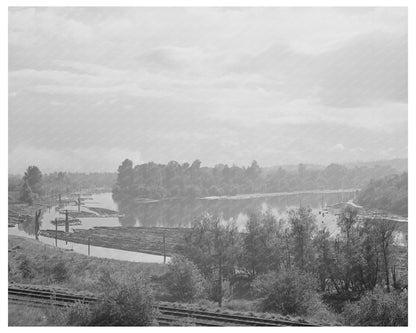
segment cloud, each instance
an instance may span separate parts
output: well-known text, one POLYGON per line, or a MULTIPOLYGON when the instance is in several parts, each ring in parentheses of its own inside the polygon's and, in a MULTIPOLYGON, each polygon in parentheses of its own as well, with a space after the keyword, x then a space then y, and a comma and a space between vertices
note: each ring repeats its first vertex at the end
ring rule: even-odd
POLYGON ((407 59, 407 34, 399 36, 379 33, 358 37, 341 48, 328 54, 322 59, 324 63, 320 77, 319 95, 322 103, 330 106, 341 107, 354 107, 383 101, 407 103, 408 86, 407 77, 408 66, 407 59))
POLYGON ((335 145, 334 144, 333 149, 335 151, 343 151, 345 150, 345 146, 341 143, 339 143, 335 145))
POLYGON ((233 68, 235 72, 261 73, 267 78, 262 85, 263 89, 280 91, 290 99, 296 99, 300 97, 312 99, 318 99, 321 104, 333 107, 357 107, 385 101, 407 103, 407 35, 395 35, 378 32, 356 37, 340 45, 335 49, 317 54, 309 54, 296 51, 288 44, 276 43, 263 52, 251 58, 247 58, 241 63, 233 68))
POLYGON ((101 147, 91 147, 83 149, 54 149, 40 148, 32 146, 19 146, 9 151, 9 173, 18 174, 23 173, 26 167, 30 165, 35 165, 39 167, 41 171, 46 173, 53 172, 57 170, 65 171, 86 172, 115 172, 120 162, 127 158, 131 159, 136 163, 143 163, 142 155, 137 151, 125 149, 112 148, 108 149, 101 147))
MULTIPOLYGON (((202 159, 206 163, 248 164, 253 158, 264 164, 316 162, 354 158, 366 159, 406 153, 402 148, 407 143, 407 10, 402 8, 241 8, 234 10, 219 8, 96 8, 13 8, 9 10, 9 142, 11 153, 11 158, 26 164, 25 155, 35 159, 44 156, 40 161, 49 167, 66 167, 59 162, 47 162, 47 154, 60 161, 74 151, 74 159, 66 160, 68 168, 78 169, 77 158, 88 169, 96 164, 88 159, 94 149, 105 158, 97 168, 115 169, 105 150, 114 149, 131 154, 140 150, 140 160, 166 162, 171 159, 186 160, 202 159), (342 143, 346 149, 328 154, 336 143, 342 143)), ((123 154, 113 153, 118 159, 123 154)))

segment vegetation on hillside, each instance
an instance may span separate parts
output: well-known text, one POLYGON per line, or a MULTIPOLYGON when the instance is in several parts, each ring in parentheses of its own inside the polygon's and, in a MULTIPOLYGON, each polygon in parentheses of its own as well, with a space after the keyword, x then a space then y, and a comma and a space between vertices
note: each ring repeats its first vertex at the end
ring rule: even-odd
POLYGON ((359 301, 347 304, 344 311, 345 324, 353 326, 408 326, 408 296, 407 291, 401 292, 394 292, 388 293, 384 292, 382 288, 378 287, 373 290, 366 292, 359 301))
POLYGON ((245 288, 249 288, 252 295, 259 297, 261 309, 282 313, 311 315, 315 313, 323 318, 332 318, 327 306, 324 305, 322 295, 331 295, 346 299, 353 299, 379 286, 388 294, 393 291, 400 296, 403 288, 407 288, 407 276, 398 274, 396 268, 397 258, 394 249, 394 236, 395 226, 385 221, 369 220, 359 220, 357 209, 348 205, 339 217, 338 224, 341 231, 339 236, 334 239, 325 228, 321 229, 317 228, 313 214, 309 208, 300 208, 289 212, 288 219, 277 221, 270 212, 251 214, 246 226, 246 233, 238 233, 234 224, 225 222, 214 216, 206 215, 195 220, 191 234, 185 238, 183 253, 194 263, 205 279, 211 282, 207 298, 220 304, 226 293, 231 294, 245 288))
POLYGON ((408 173, 406 172, 399 175, 389 175, 380 179, 371 180, 368 185, 361 190, 357 199, 358 203, 367 208, 380 210, 404 216, 408 216, 408 173))
POLYGON ((46 245, 32 239, 26 239, 15 236, 9 236, 8 246, 10 250, 8 264, 8 274, 9 282, 48 285, 58 285, 68 288, 78 290, 85 290, 93 292, 98 292, 99 280, 103 272, 107 270, 113 272, 113 278, 117 278, 121 281, 131 276, 143 274, 149 278, 153 276, 161 276, 167 272, 167 267, 163 265, 154 263, 137 263, 92 257, 72 252, 46 245))

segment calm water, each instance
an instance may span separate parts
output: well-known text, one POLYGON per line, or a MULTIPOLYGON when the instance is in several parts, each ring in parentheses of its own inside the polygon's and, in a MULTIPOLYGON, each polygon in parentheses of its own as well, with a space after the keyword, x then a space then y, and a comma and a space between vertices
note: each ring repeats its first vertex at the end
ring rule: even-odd
POLYGON ((336 216, 328 213, 324 215, 320 214, 322 208, 342 201, 346 201, 353 198, 354 193, 302 193, 304 194, 284 195, 280 195, 264 197, 233 199, 228 198, 218 199, 172 200, 145 203, 131 202, 123 202, 118 204, 118 209, 125 217, 118 219, 121 225, 126 226, 167 227, 189 227, 194 218, 206 212, 215 215, 220 215, 225 220, 234 220, 241 231, 244 227, 250 212, 260 211, 264 212, 269 211, 278 218, 286 218, 289 210, 301 207, 310 207, 315 215, 317 224, 328 228, 331 233, 336 233, 338 230, 336 223, 336 216))
MULTIPOLYGON (((70 226, 70 230, 75 229, 88 229, 97 226, 121 226, 128 227, 135 226, 158 227, 189 227, 194 218, 206 212, 220 216, 225 220, 235 220, 240 230, 244 230, 244 226, 247 220, 249 212, 260 211, 269 211, 278 218, 285 218, 289 210, 300 206, 310 207, 316 216, 317 225, 327 227, 332 234, 336 234, 338 230, 336 223, 336 216, 328 213, 320 214, 323 207, 351 199, 354 193, 349 193, 310 193, 283 195, 249 198, 232 198, 181 200, 177 199, 157 202, 140 203, 131 201, 119 203, 114 202, 111 193, 95 194, 81 206, 81 211, 89 211, 87 207, 100 207, 119 211, 125 217, 91 218, 80 218, 82 225, 70 226)), ((163 257, 154 255, 91 246, 91 256, 142 262, 163 262, 163 257)), ((56 212, 54 206, 50 210, 46 209, 42 213, 41 224, 41 230, 50 229, 55 230, 55 226, 50 222, 56 218, 66 216, 56 212)), ((34 238, 34 226, 30 223, 20 224, 13 228, 9 228, 9 234, 34 238)), ((87 254, 87 246, 82 244, 68 243, 58 240, 58 246, 80 253, 87 254)), ((40 237, 40 241, 48 244, 55 245, 55 239, 40 237)), ((70 210, 77 211, 78 207, 73 204, 62 208, 70 210)), ((58 230, 64 230, 64 226, 58 226, 58 230)))

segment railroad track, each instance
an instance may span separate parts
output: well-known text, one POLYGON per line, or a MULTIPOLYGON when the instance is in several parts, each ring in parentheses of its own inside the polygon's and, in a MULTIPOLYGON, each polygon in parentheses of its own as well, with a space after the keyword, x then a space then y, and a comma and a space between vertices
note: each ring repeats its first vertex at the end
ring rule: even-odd
MULTIPOLYGON (((183 326, 188 324, 198 326, 317 326, 319 325, 309 323, 286 320, 261 318, 253 316, 249 316, 201 310, 171 306, 167 303, 160 303, 157 307, 158 311, 157 320, 159 326, 183 326)), ((65 293, 60 291, 10 285, 8 291, 8 298, 10 303, 19 304, 28 304, 32 306, 39 307, 53 306, 64 307, 79 302, 86 304, 92 304, 98 301, 97 297, 86 295, 65 293)))

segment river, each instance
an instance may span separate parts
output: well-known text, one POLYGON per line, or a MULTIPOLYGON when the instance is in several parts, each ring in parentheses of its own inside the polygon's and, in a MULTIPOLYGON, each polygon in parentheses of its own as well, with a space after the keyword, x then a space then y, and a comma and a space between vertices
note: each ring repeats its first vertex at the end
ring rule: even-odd
MULTIPOLYGON (((317 227, 326 227, 333 236, 338 232, 336 221, 336 216, 328 212, 322 215, 323 207, 332 205, 341 201, 346 201, 354 197, 354 192, 325 191, 321 192, 308 192, 247 195, 236 197, 214 197, 202 199, 177 199, 143 202, 132 201, 119 203, 114 202, 111 193, 92 194, 81 207, 81 211, 89 211, 88 207, 100 207, 118 211, 125 216, 119 217, 81 218, 82 225, 70 227, 70 231, 75 228, 89 229, 98 226, 105 226, 112 227, 119 226, 130 227, 134 226, 157 227, 189 227, 194 218, 206 212, 221 216, 223 220, 234 220, 242 232, 250 212, 259 211, 265 212, 269 211, 278 218, 285 218, 289 210, 302 206, 311 208, 316 217, 317 227)), ((163 262, 162 256, 91 246, 89 255, 98 257, 139 262, 163 262)), ((44 230, 49 229, 55 230, 55 225, 50 222, 58 217, 65 217, 53 208, 43 210, 40 229, 44 230)), ((8 234, 34 238, 34 228, 32 223, 22 223, 10 229, 8 234)), ((86 245, 66 242, 58 240, 58 247, 85 254, 89 253, 86 245)), ((55 245, 55 239, 40 236, 39 240, 44 243, 55 245)), ((74 205, 69 205, 62 208, 75 211, 79 208, 74 205)), ((58 230, 64 230, 65 226, 58 226, 58 230)))

